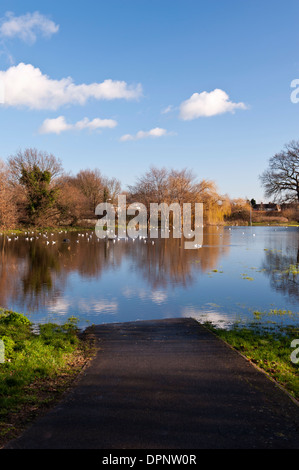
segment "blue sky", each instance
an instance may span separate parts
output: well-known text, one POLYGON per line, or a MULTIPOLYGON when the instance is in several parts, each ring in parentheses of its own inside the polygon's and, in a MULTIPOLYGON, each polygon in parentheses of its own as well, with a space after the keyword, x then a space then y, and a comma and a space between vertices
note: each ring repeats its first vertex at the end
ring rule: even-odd
POLYGON ((1 139, 0 144, 0 157, 5 160, 7 156, 27 147, 33 147, 53 153, 62 160, 65 170, 74 173, 83 168, 99 168, 106 176, 119 178, 125 187, 152 165, 178 168, 191 167, 200 179, 214 179, 221 193, 236 197, 254 197, 258 200, 264 200, 258 177, 267 166, 268 159, 290 141, 299 139, 299 106, 290 101, 292 79, 299 78, 299 56, 298 1, 182 0, 123 0, 47 1, 2 0, 0 14, 0 79, 4 83, 5 99, 0 108, 1 139))

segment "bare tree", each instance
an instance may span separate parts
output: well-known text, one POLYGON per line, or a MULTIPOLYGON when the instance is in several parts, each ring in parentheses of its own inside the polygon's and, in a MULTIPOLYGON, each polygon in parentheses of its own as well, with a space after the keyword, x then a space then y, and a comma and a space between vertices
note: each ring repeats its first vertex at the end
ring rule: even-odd
POLYGON ((57 217, 56 202, 58 194, 57 180, 63 172, 62 164, 54 155, 29 148, 23 151, 19 151, 16 155, 11 155, 8 159, 8 169, 10 190, 16 197, 19 218, 24 222, 34 223, 42 226, 55 222, 57 217))
POLYGON ((24 151, 20 151, 15 155, 8 157, 9 181, 10 187, 13 192, 18 195, 18 207, 23 221, 42 226, 55 222, 57 217, 56 202, 58 194, 57 181, 58 177, 62 174, 63 170, 61 162, 53 155, 46 152, 42 152, 35 149, 29 148, 24 151))
POLYGON ((39 151, 36 149, 28 148, 23 151, 19 151, 16 155, 13 155, 8 158, 8 164, 10 175, 10 182, 15 185, 18 185, 23 175, 24 170, 30 172, 37 167, 43 172, 49 172, 51 175, 51 181, 53 182, 62 175, 63 169, 61 161, 53 155, 46 152, 39 151))
POLYGON ((176 202, 180 204, 187 203, 199 202, 198 199, 199 189, 199 185, 196 180, 196 177, 191 170, 184 169, 179 171, 175 170, 171 170, 169 175, 168 180, 169 195, 171 202, 176 202))
POLYGON ((14 199, 14 195, 12 191, 10 191, 8 180, 8 169, 1 160, 0 162, 0 228, 5 229, 13 228, 16 221, 16 207, 14 199))
POLYGON ((152 167, 149 171, 139 178, 134 186, 129 187, 131 201, 144 203, 148 210, 151 203, 165 203, 170 204, 177 203, 182 207, 184 203, 204 203, 204 216, 206 221, 213 224, 223 222, 224 218, 231 214, 231 204, 228 196, 220 196, 214 182, 204 180, 198 183, 196 176, 192 171, 187 169, 179 170, 166 170, 165 168, 159 169, 152 167))
POLYGON ((67 176, 61 178, 58 182, 59 192, 57 202, 57 206, 60 223, 73 225, 77 224, 80 219, 84 218, 89 203, 86 197, 78 187, 78 186, 74 184, 73 178, 67 176))
POLYGON ((116 203, 117 196, 121 194, 121 183, 118 179, 114 178, 104 178, 103 180, 103 184, 105 193, 104 202, 108 202, 107 201, 108 198, 113 204, 116 203))
POLYGON ((88 203, 88 207, 86 209, 90 211, 90 215, 94 215, 96 207, 103 201, 104 195, 104 179, 98 169, 92 170, 81 170, 73 180, 74 184, 79 188, 82 193, 87 199, 88 203))
POLYGON ((132 199, 139 202, 144 204, 148 209, 151 203, 162 203, 167 202, 168 198, 168 181, 169 173, 165 168, 159 169, 155 167, 151 167, 145 174, 138 178, 134 186, 129 186, 129 191, 132 199))
POLYGON ((287 144, 283 150, 272 157, 269 161, 269 168, 259 177, 265 190, 265 196, 274 198, 276 202, 299 202, 299 141, 293 141, 287 144))

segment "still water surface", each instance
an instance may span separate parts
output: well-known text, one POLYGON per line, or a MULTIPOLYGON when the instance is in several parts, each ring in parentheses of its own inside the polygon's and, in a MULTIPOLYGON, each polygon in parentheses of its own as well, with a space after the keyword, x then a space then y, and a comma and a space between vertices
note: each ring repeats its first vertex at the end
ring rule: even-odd
POLYGON ((48 239, 37 233, 31 234, 32 240, 26 240, 26 236, 12 237, 10 242, 6 236, 0 235, 0 306, 24 313, 35 323, 50 321, 61 323, 71 316, 77 316, 82 329, 90 323, 94 324, 180 317, 190 317, 228 325, 236 320, 251 321, 255 319, 254 311, 288 310, 294 314, 263 316, 263 321, 273 321, 298 325, 299 315, 299 275, 292 273, 290 267, 299 263, 299 229, 283 227, 208 227, 204 234, 204 248, 197 250, 185 250, 183 241, 173 239, 156 241, 155 245, 139 240, 134 243, 130 240, 113 242, 98 241, 94 232, 68 233, 48 233, 48 239), (64 243, 66 236, 70 242, 64 243))

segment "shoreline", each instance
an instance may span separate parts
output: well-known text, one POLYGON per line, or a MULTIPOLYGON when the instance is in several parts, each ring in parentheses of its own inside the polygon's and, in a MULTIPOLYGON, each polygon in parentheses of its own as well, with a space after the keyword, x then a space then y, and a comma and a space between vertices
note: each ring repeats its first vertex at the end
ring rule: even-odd
MULTIPOLYGON (((7 229, 0 229, 0 234, 9 235, 9 234, 24 235, 28 232, 38 232, 43 233, 48 232, 61 233, 65 232, 68 233, 84 231, 94 231, 96 224, 95 220, 95 225, 83 226, 66 226, 56 227, 58 226, 50 227, 52 226, 42 228, 33 226, 20 227, 7 229)), ((242 228, 257 227, 299 227, 299 223, 295 222, 283 223, 277 223, 273 222, 267 223, 261 222, 253 222, 251 226, 249 223, 239 224, 235 224, 232 222, 223 222, 225 223, 211 224, 205 224, 204 226, 205 228, 212 227, 238 227, 242 228)))

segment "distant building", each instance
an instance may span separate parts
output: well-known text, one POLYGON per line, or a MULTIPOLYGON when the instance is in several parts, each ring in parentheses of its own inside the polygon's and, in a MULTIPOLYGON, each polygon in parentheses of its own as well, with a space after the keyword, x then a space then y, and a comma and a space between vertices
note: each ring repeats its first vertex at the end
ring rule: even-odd
POLYGON ((276 212, 281 212, 281 206, 277 204, 273 203, 270 203, 266 204, 262 203, 260 204, 256 204, 253 209, 256 211, 276 212))

